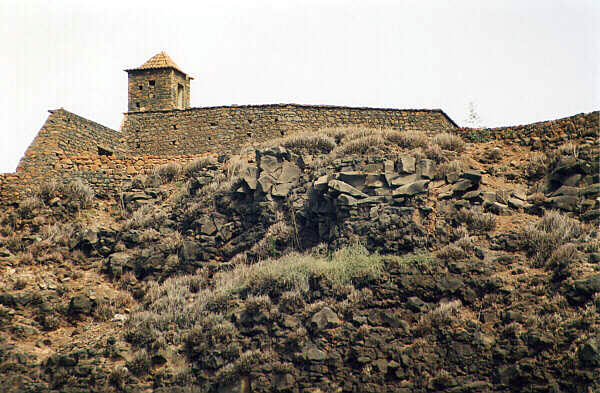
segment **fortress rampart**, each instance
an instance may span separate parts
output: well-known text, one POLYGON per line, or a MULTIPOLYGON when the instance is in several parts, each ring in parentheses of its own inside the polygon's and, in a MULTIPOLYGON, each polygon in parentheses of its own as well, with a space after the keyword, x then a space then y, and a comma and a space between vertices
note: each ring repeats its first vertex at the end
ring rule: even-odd
POLYGON ((164 156, 176 154, 197 154, 209 151, 218 151, 230 153, 237 152, 240 147, 261 142, 299 131, 339 126, 362 126, 376 128, 392 128, 402 130, 420 130, 434 133, 456 129, 456 125, 442 110, 410 110, 299 105, 295 104, 278 104, 199 108, 179 110, 127 113, 123 126, 128 152, 133 155, 152 154, 164 156))

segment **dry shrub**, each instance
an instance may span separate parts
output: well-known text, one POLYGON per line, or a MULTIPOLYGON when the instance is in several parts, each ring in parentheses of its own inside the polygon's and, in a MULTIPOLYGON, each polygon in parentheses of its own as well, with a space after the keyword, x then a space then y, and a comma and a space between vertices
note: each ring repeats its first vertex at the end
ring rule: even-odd
POLYGON ((46 203, 47 203, 52 199, 59 195, 61 191, 61 186, 54 180, 49 181, 41 183, 33 192, 35 196, 39 198, 46 203))
POLYGON ((90 208, 92 205, 94 197, 94 192, 92 188, 88 185, 84 183, 81 179, 76 179, 62 186, 62 194, 66 197, 68 202, 70 206, 76 210, 90 208))
POLYGON ((548 168, 549 162, 547 155, 541 152, 536 152, 531 154, 527 158, 527 162, 525 165, 525 173, 527 178, 532 179, 539 179, 544 176, 548 168))
POLYGON ((553 271, 555 280, 562 279, 568 277, 570 274, 569 270, 579 258, 579 253, 576 244, 571 243, 567 243, 560 246, 555 250, 552 253, 546 264, 546 267, 553 271))
POLYGON ((424 154, 425 152, 426 157, 436 162, 436 163, 440 163, 446 161, 446 156, 445 158, 444 152, 440 147, 440 146, 436 144, 432 144, 426 148, 424 154))
POLYGON ((573 156, 574 158, 578 158, 579 154, 579 145, 576 144, 572 142, 567 142, 558 147, 557 152, 559 155, 564 156, 573 156))
POLYGON ((446 246, 437 252, 437 257, 442 260, 447 262, 449 261, 466 259, 472 255, 474 251, 474 247, 472 239, 467 236, 458 240, 453 243, 446 246))
POLYGON ((241 172, 245 170, 248 166, 248 162, 239 156, 233 156, 225 163, 224 168, 228 178, 232 178, 240 176, 241 172))
POLYGON ((436 308, 425 314, 421 317, 415 329, 416 336, 423 336, 427 334, 433 333, 433 330, 450 326, 453 320, 457 319, 462 304, 460 300, 454 300, 446 303, 440 303, 436 308))
POLYGON ((208 168, 215 168, 217 164, 217 160, 212 156, 207 156, 203 157, 197 158, 186 164, 183 171, 187 177, 192 177, 203 171, 208 168))
POLYGON ((42 199, 38 196, 33 196, 25 199, 19 203, 17 210, 17 214, 22 218, 30 218, 34 216, 36 211, 43 207, 44 203, 42 199))
POLYGON ((444 150, 448 150, 458 152, 463 152, 465 148, 465 144, 461 137, 455 134, 446 132, 435 135, 433 139, 433 143, 440 146, 444 150))
POLYGON ((496 218, 493 214, 489 213, 485 213, 479 208, 474 207, 470 209, 462 208, 457 212, 455 216, 456 220, 460 223, 465 223, 470 231, 478 233, 484 233, 489 232, 494 230, 496 225, 496 218))
POLYGON ((337 158, 352 154, 364 154, 370 151, 380 151, 386 144, 385 138, 378 134, 373 134, 350 140, 338 146, 330 153, 337 158))
POLYGON ((123 230, 135 229, 152 228, 158 230, 163 223, 168 218, 165 212, 150 205, 144 205, 134 211, 130 219, 127 220, 123 225, 123 230))
POLYGON ((554 251, 564 244, 579 238, 585 234, 585 228, 580 222, 565 215, 558 211, 553 210, 545 213, 544 217, 537 222, 529 224, 521 234, 521 238, 524 246, 534 258, 533 265, 539 267, 544 266, 554 251))
POLYGON ((322 133, 309 131, 310 132, 304 132, 298 133, 282 138, 277 139, 268 143, 269 146, 282 146, 289 150, 313 153, 328 153, 336 147, 336 141, 332 137, 322 133))
POLYGON ((429 136, 425 132, 419 131, 401 131, 397 136, 393 142, 400 146, 400 147, 412 149, 417 148, 425 148, 429 146, 431 142, 429 136))
POLYGON ((288 249, 292 247, 294 238, 295 232, 292 226, 283 221, 278 221, 267 229, 262 239, 253 246, 249 252, 249 254, 254 256, 255 258, 262 259, 281 256, 288 249))
POLYGON ((154 168, 151 175, 159 179, 163 185, 164 184, 173 181, 175 177, 181 173, 182 167, 180 163, 176 162, 171 162, 164 164, 160 165, 154 168))
POLYGON ((456 173, 460 174, 469 169, 469 165, 465 160, 461 159, 456 159, 450 161, 441 163, 436 166, 435 177, 436 180, 441 180, 445 179, 447 175, 452 173, 456 173))

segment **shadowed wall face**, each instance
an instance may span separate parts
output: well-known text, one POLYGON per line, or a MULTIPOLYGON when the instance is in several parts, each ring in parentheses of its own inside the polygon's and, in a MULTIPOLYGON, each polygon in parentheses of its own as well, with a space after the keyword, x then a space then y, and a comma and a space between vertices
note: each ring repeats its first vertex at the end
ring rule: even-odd
POLYGON ((128 70, 128 112, 164 110, 187 109, 190 105, 190 79, 184 74, 171 68, 159 68, 161 69, 128 70))

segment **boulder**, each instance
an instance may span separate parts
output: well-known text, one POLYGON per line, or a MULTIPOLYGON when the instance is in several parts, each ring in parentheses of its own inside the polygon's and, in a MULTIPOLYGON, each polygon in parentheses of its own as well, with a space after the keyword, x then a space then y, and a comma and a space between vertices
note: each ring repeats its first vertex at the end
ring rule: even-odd
POLYGON ((346 183, 339 180, 330 180, 328 183, 329 188, 335 192, 349 195, 356 198, 364 198, 368 196, 362 192, 354 187, 346 183))
POLYGON ((548 203, 554 208, 559 209, 566 211, 577 211, 579 204, 579 199, 577 196, 567 195, 563 195, 559 196, 556 196, 548 199, 548 203))
POLYGON ((481 182, 482 176, 481 172, 479 171, 474 170, 470 170, 462 173, 461 176, 462 178, 467 179, 474 183, 478 184, 481 182))
POLYGON ((396 189, 392 194, 393 198, 409 197, 427 192, 427 188, 430 180, 420 180, 415 182, 402 186, 396 189))
POLYGON ((283 183, 281 184, 277 184, 273 185, 271 192, 271 195, 282 198, 287 196, 291 190, 294 184, 290 183, 283 183))
POLYGON ((591 338, 580 346, 577 352, 577 356, 584 366, 591 367, 596 367, 600 366, 600 343, 597 338, 591 338))
POLYGON ((462 194, 466 192, 474 189, 477 188, 477 184, 475 184, 469 180, 468 179, 464 179, 455 183, 452 189, 453 194, 456 195, 462 194))
POLYGON ((277 179, 277 183, 297 183, 299 179, 302 172, 298 166, 292 163, 288 162, 284 162, 282 166, 281 172, 277 179))
POLYGON ((196 224, 197 223, 199 228, 199 232, 204 235, 210 236, 215 234, 217 230, 217 228, 212 219, 209 215, 204 215, 196 220, 196 224))
POLYGON ((68 314, 72 316, 77 316, 81 314, 91 314, 96 302, 86 295, 82 294, 79 294, 73 297, 72 297, 70 301, 68 310, 68 314))
POLYGON ((423 178, 429 179, 433 179, 435 174, 435 164, 432 160, 428 159, 425 159, 418 161, 415 168, 417 174, 421 176, 423 178))
POLYGON ((591 299, 595 293, 600 293, 600 273, 596 273, 584 279, 574 281, 572 285, 567 289, 565 294, 568 299, 574 303, 584 303, 591 299))
POLYGON ((310 322, 310 326, 313 331, 320 331, 335 328, 340 325, 341 322, 336 313, 328 307, 324 307, 323 309, 313 315, 310 322))
POLYGON ((313 186, 317 191, 322 192, 326 191, 328 187, 329 176, 325 175, 318 178, 318 179, 314 181, 313 186))
POLYGON ((270 175, 266 173, 261 173, 261 174, 257 182, 257 191, 261 192, 265 194, 269 193, 275 181, 275 179, 270 175))
POLYGON ((271 155, 262 155, 260 156, 259 165, 260 169, 265 172, 270 173, 274 173, 281 168, 281 165, 276 157, 271 155))
POLYGON ((401 155, 398 160, 399 172, 409 174, 415 173, 416 167, 415 168, 416 160, 414 156, 406 155, 401 155))
POLYGON ((415 174, 411 174, 413 175, 402 176, 394 178, 390 183, 389 182, 390 187, 397 187, 412 183, 418 180, 419 180, 419 176, 415 174))
POLYGON ((342 172, 338 173, 335 177, 336 179, 348 184, 358 189, 362 188, 364 185, 366 180, 367 174, 365 173, 353 171, 349 171, 347 172, 342 172))

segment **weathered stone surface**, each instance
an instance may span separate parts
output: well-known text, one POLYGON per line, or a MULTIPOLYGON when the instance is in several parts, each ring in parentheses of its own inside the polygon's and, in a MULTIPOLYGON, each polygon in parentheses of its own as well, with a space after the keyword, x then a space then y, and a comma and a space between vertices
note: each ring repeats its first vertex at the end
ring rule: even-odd
POLYGON ((390 186, 393 187, 397 187, 406 185, 412 183, 416 182, 420 177, 415 174, 411 174, 413 175, 401 176, 396 178, 391 181, 390 186))
POLYGON ((340 325, 341 322, 338 317, 336 313, 328 307, 324 307, 323 309, 313 315, 311 319, 310 326, 313 331, 319 331, 334 328, 340 325))
POLYGON ((364 185, 366 180, 367 174, 361 172, 353 171, 351 172, 341 172, 336 175, 336 179, 348 184, 360 190, 364 185))
POLYGON ((481 182, 482 176, 481 172, 473 170, 469 170, 462 173, 461 176, 462 178, 470 180, 473 183, 479 183, 481 182))
POLYGON ((414 156, 407 155, 403 155, 401 156, 400 156, 398 161, 399 171, 402 173, 410 174, 415 173, 415 168, 416 160, 414 156))
POLYGON ((405 197, 409 197, 427 192, 427 187, 429 183, 429 180, 420 180, 415 182, 402 186, 394 190, 392 194, 393 198, 405 197))
POLYGON ((314 181, 313 186, 316 190, 322 192, 327 190, 328 186, 329 176, 325 175, 318 178, 318 179, 314 181))
POLYGON ((270 173, 274 173, 278 170, 281 169, 281 165, 278 161, 277 158, 271 155, 262 155, 259 162, 259 166, 261 170, 270 173))
POLYGON ((330 180, 328 183, 329 188, 334 191, 340 193, 347 194, 353 197, 358 198, 364 198, 368 196, 362 192, 354 187, 348 184, 338 180, 330 180))
POLYGON ((293 188, 293 184, 291 183, 284 183, 282 184, 276 184, 272 187, 271 194, 276 197, 286 197, 289 193, 292 188, 293 188))
POLYGON ((288 162, 284 162, 282 166, 281 174, 278 176, 277 181, 279 183, 297 183, 300 177, 301 173, 300 169, 297 165, 288 162))
POLYGON ((577 352, 577 356, 584 365, 588 367, 596 367, 600 366, 600 343, 597 338, 591 338, 580 346, 577 352))
POLYGON ((270 175, 262 172, 257 182, 257 191, 265 194, 270 193, 272 187, 275 182, 275 179, 270 175))
POLYGON ((83 294, 79 294, 71 298, 69 305, 69 310, 68 308, 69 315, 76 316, 80 314, 90 314, 92 310, 95 306, 95 301, 91 300, 89 296, 83 294))
POLYGON ((435 164, 432 160, 428 159, 422 159, 416 163, 416 165, 415 169, 417 174, 421 177, 427 179, 433 179, 435 174, 435 164))

